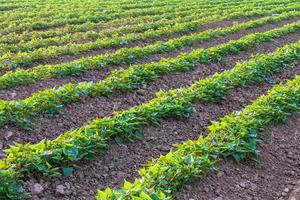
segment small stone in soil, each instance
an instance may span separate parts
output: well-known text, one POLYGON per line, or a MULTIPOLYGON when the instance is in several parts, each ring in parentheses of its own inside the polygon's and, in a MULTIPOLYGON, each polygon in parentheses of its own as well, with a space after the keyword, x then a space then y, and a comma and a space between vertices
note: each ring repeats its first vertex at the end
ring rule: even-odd
POLYGON ((59 195, 64 195, 65 193, 65 186, 61 185, 57 185, 56 188, 56 193, 61 194, 59 195))
POLYGON ((222 171, 218 171, 217 176, 219 178, 223 176, 224 174, 224 172, 222 171))
POLYGON ((12 131, 7 131, 5 135, 5 139, 8 140, 12 137, 13 133, 12 131))
POLYGON ((42 193, 44 189, 43 186, 38 183, 35 183, 32 188, 31 191, 33 194, 41 194, 42 193))

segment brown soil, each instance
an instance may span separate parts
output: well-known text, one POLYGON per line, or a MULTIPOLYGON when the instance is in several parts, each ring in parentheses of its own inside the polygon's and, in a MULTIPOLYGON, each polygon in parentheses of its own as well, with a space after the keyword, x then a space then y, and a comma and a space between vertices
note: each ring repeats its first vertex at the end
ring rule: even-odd
MULTIPOLYGON (((29 96, 33 93, 42 90, 60 86, 67 83, 77 83, 83 81, 90 81, 97 82, 101 80, 110 75, 112 69, 110 68, 103 69, 99 71, 97 70, 91 70, 86 73, 81 77, 76 77, 72 76, 59 78, 54 78, 40 81, 29 86, 27 85, 19 86, 12 88, 4 90, 0 90, 0 98, 6 100, 14 100, 21 99, 25 98, 29 96)), ((262 32, 283 24, 273 24, 271 25, 267 25, 257 28, 250 29, 238 32, 239 33, 232 34, 225 36, 212 39, 208 41, 197 44, 190 47, 189 46, 185 46, 179 50, 171 52, 160 54, 151 55, 146 59, 138 59, 135 64, 143 64, 153 62, 158 62, 162 58, 170 58, 178 56, 181 52, 190 52, 197 48, 207 48, 227 42, 231 40, 235 40, 240 38, 248 34, 256 32, 262 32)), ((287 39, 289 42, 298 40, 297 34, 289 34, 286 38, 292 38, 296 40, 291 40, 287 39)), ((121 66, 114 66, 113 69, 123 69, 129 67, 126 65, 121 66)), ((234 22, 229 20, 227 23, 223 23, 223 26, 229 26, 234 22)), ((200 27, 204 30, 212 28, 209 24, 208 27, 200 27)), ((275 39, 277 40, 284 44, 284 39, 275 39)), ((221 24, 214 24, 215 27, 221 26, 221 24)))
POLYGON ((288 199, 289 200, 296 200, 300 199, 300 180, 298 180, 298 181, 294 187, 294 189, 291 193, 288 199))
MULTIPOLYGON (((166 153, 173 148, 171 144, 178 143, 190 139, 196 139, 199 133, 206 134, 207 130, 206 128, 212 120, 217 120, 222 116, 241 109, 255 99, 264 93, 274 85, 270 83, 263 83, 258 85, 254 85, 244 88, 237 88, 232 90, 226 97, 222 104, 196 104, 195 107, 198 112, 192 117, 186 120, 164 120, 160 126, 154 126, 142 128, 145 135, 143 139, 132 143, 126 142, 121 145, 117 145, 111 142, 105 154, 94 162, 82 162, 79 164, 80 168, 76 170, 74 174, 66 177, 62 177, 51 180, 47 180, 34 177, 30 177, 24 184, 25 188, 31 191, 34 184, 38 183, 44 188, 43 192, 32 196, 32 199, 94 199, 97 189, 104 189, 107 187, 115 188, 121 186, 124 179, 132 181, 137 175, 137 169, 147 161, 166 153), (60 191, 63 187, 63 192, 60 191)), ((268 143, 261 144, 262 152, 262 159, 265 151, 273 155, 266 160, 267 166, 263 167, 250 162, 243 163, 239 166, 232 162, 227 170, 230 171, 231 177, 235 177, 240 172, 239 178, 244 181, 252 180, 253 170, 248 173, 246 169, 240 170, 235 170, 242 165, 249 170, 252 166, 256 166, 256 172, 265 170, 272 173, 277 167, 281 166, 276 175, 282 173, 286 174, 286 178, 280 182, 276 181, 272 182, 268 180, 276 177, 265 175, 260 179, 265 181, 264 186, 260 188, 259 199, 268 199, 275 187, 277 192, 279 188, 286 188, 286 186, 295 180, 287 174, 294 173, 299 178, 299 169, 295 169, 299 163, 299 141, 293 131, 297 130, 297 127, 290 129, 286 127, 282 129, 286 130, 292 130, 284 134, 279 130, 280 136, 272 138, 268 143), (288 143, 289 149, 284 145, 276 145, 281 142, 288 143), (286 140, 283 138, 290 134, 291 137, 286 140), (286 166, 293 166, 293 172, 286 166), (272 169, 273 163, 276 167, 272 169), (268 145, 269 142, 274 145, 268 145)), ((296 68, 273 76, 272 80, 277 83, 285 79, 291 78, 296 74, 300 74, 300 66, 298 63, 296 68)), ((232 182, 225 180, 222 183, 218 178, 219 187, 229 188, 238 184, 244 188, 244 184, 236 181, 232 182)), ((228 195, 232 200, 230 191, 226 190, 222 195, 228 195)), ((194 193, 183 191, 183 193, 190 195, 194 193)), ((213 192, 207 192, 207 195, 213 195, 213 192)), ((195 196, 184 198, 186 199, 196 198, 195 196)), ((259 188, 259 182, 254 182, 259 188)), ((207 182, 214 180, 207 178, 207 182)), ((234 194, 243 194, 238 191, 234 194)), ((245 185, 249 188, 247 181, 245 185)), ((295 122, 298 126, 299 131, 299 123, 295 122)), ((214 182, 212 187, 217 184, 214 182)), ((205 187, 201 186, 199 190, 205 187)), ((255 187, 252 183, 251 187, 255 187)))
POLYGON ((4 134, 1 135, 4 146, 5 147, 14 141, 23 143, 26 142, 37 142, 45 138, 54 138, 67 130, 76 128, 88 123, 90 120, 112 114, 114 111, 126 109, 145 102, 154 97, 156 92, 160 90, 168 90, 190 85, 196 80, 204 78, 217 72, 220 72, 226 69, 229 69, 235 65, 235 62, 249 59, 253 53, 265 53, 274 51, 276 48, 295 41, 299 39, 298 35, 293 34, 288 36, 284 39, 274 40, 272 42, 264 43, 255 48, 251 51, 242 51, 235 55, 226 57, 223 63, 219 63, 203 64, 199 65, 194 70, 187 72, 169 74, 161 77, 153 82, 149 83, 147 87, 138 90, 131 93, 127 93, 117 92, 113 95, 108 97, 102 96, 96 98, 88 97, 81 99, 81 101, 68 105, 61 110, 62 114, 54 118, 50 118, 45 115, 40 115, 34 122, 34 134, 22 131, 15 127, 9 125, 0 129, 4 134))
POLYGON ((294 188, 298 188, 300 182, 296 182, 300 177, 300 114, 292 117, 283 125, 277 125, 265 131, 270 134, 259 146, 260 154, 259 159, 259 163, 247 161, 238 164, 232 160, 226 160, 219 164, 217 171, 207 174, 204 178, 193 184, 186 186, 175 199, 191 200, 189 199, 200 200, 261 200, 290 199, 299 200, 300 194, 298 189, 291 193, 288 199, 289 194, 294 188))

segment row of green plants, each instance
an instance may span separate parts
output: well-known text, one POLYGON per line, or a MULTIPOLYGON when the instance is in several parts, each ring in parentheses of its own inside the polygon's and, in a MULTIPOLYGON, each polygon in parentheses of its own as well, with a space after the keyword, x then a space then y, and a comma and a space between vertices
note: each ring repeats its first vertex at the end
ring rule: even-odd
POLYGON ((130 200, 134 199, 145 200, 166 200, 171 199, 180 188, 191 181, 197 180, 202 177, 204 173, 214 169, 214 165, 219 161, 225 158, 231 157, 238 161, 246 158, 256 160, 259 153, 257 147, 257 143, 261 141, 262 137, 261 131, 272 125, 280 123, 293 113, 299 112, 300 106, 300 76, 296 76, 294 79, 274 87, 268 91, 268 94, 260 97, 242 110, 225 116, 218 122, 214 122, 208 127, 209 133, 205 138, 201 133, 197 140, 189 140, 181 144, 173 145, 178 149, 175 151, 170 151, 167 155, 162 155, 154 161, 150 161, 145 167, 139 170, 140 177, 131 182, 125 181, 123 186, 115 191, 108 187, 105 191, 98 191, 96 200, 130 200))
MULTIPOLYGON (((162 59, 160 62, 143 65, 134 65, 124 70, 114 72, 104 80, 96 83, 92 82, 70 83, 59 87, 36 92, 26 99, 15 101, 4 101, 0 102, 0 127, 10 123, 11 124, 15 124, 26 130, 31 130, 32 124, 32 118, 36 117, 38 114, 45 113, 50 116, 58 114, 60 109, 66 105, 77 101, 84 96, 91 96, 108 95, 117 90, 126 91, 130 91, 141 87, 150 81, 158 78, 162 75, 177 71, 191 70, 199 63, 216 62, 220 61, 225 56, 239 52, 239 51, 249 49, 258 44, 269 41, 276 38, 283 37, 287 34, 300 31, 300 22, 295 22, 295 23, 286 25, 286 26, 268 31, 263 33, 255 33, 244 37, 238 40, 229 42, 207 49, 197 49, 189 53, 181 54, 177 58, 167 59, 162 59)), ((249 24, 249 27, 258 25, 262 22, 249 24)), ((233 27, 232 30, 228 28, 229 32, 241 29, 233 27)))
MULTIPOLYGON (((173 12, 149 16, 144 16, 132 18, 132 17, 118 19, 110 21, 105 23, 101 22, 97 23, 93 23, 89 22, 78 25, 66 25, 60 28, 53 30, 43 31, 39 31, 25 32, 21 34, 12 33, 1 37, 0 39, 0 43, 15 44, 22 41, 28 41, 36 39, 44 39, 52 37, 61 37, 68 34, 73 33, 80 33, 90 31, 96 29, 101 29, 114 26, 118 26, 144 24, 155 21, 164 20, 162 19, 171 20, 174 18, 182 17, 186 17, 187 15, 191 15, 192 10, 187 10, 183 11, 177 11, 173 12)), ((197 9, 194 10, 198 11, 197 9)))
MULTIPOLYGON (((218 18, 225 19, 232 18, 240 16, 255 15, 255 13, 268 12, 263 9, 261 10, 257 10, 248 12, 243 11, 239 11, 225 15, 221 17, 214 16, 201 19, 190 22, 182 23, 178 23, 171 27, 163 27, 156 30, 150 30, 143 33, 135 33, 129 34, 124 37, 119 37, 113 38, 106 40, 100 40, 93 42, 89 43, 77 44, 72 44, 65 46, 57 46, 50 47, 45 49, 43 48, 30 52, 20 52, 16 54, 10 55, 3 55, 0 59, 1 64, 0 67, 4 68, 8 68, 29 67, 35 62, 56 58, 62 55, 74 55, 93 50, 111 47, 120 47, 125 46, 136 41, 146 41, 152 38, 156 38, 162 36, 168 36, 172 34, 179 33, 186 33, 192 30, 198 28, 202 24, 208 23, 210 20, 215 21, 220 19, 218 18)), ((295 4, 291 7, 285 7, 279 9, 288 10, 295 10, 295 4)), ((129 51, 127 48, 117 51, 120 52, 129 51)), ((97 56, 92 58, 88 58, 86 60, 97 59, 97 56)), ((296 5, 297 9, 299 9, 299 5, 296 5)), ((129 56, 127 60, 131 60, 129 56)))
MULTIPOLYGON (((123 46, 127 44, 126 42, 121 42, 124 40, 128 42, 139 40, 141 38, 143 41, 148 39, 142 36, 149 34, 148 32, 157 32, 156 35, 161 35, 163 30, 170 29, 173 25, 178 26, 177 23, 183 26, 187 23, 191 24, 203 17, 209 13, 212 15, 220 15, 215 17, 216 19, 226 11, 230 13, 234 11, 229 8, 236 9, 237 5, 233 6, 227 7, 222 6, 208 10, 203 13, 194 15, 195 16, 189 16, 185 19, 180 18, 176 20, 170 21, 166 21, 162 23, 157 22, 153 24, 148 24, 147 27, 140 25, 136 27, 123 27, 120 29, 108 30, 103 33, 92 32, 88 32, 83 34, 77 34, 78 40, 85 39, 81 37, 87 37, 96 39, 99 38, 98 40, 82 44, 73 44, 74 41, 70 41, 70 35, 65 36, 64 38, 58 37, 45 40, 46 44, 43 44, 44 40, 35 40, 32 42, 25 42, 24 41, 25 45, 15 45, 15 44, 6 46, 2 45, 0 49, 4 55, 2 55, 1 60, 10 60, 17 56, 17 59, 22 59, 22 57, 35 57, 39 60, 50 58, 54 58, 60 55, 75 54, 83 53, 92 50, 110 47, 109 44, 115 44, 111 47, 116 47, 123 46), (106 34, 113 35, 113 37, 109 42, 107 38, 102 38, 102 36, 106 34), (21 51, 27 51, 32 52, 31 54, 27 53, 20 55, 23 53, 15 54, 15 53, 21 51), (52 47, 57 44, 61 45, 68 42, 67 46, 52 47), (48 43, 51 47, 50 48, 36 49, 33 45, 39 48, 46 47, 48 43), (145 33, 131 33, 145 30, 150 29, 145 33), (126 31, 132 34, 125 35, 126 31), (45 54, 49 54, 43 56, 44 52, 49 52, 45 54), (119 41, 116 45, 114 41, 119 41)), ((244 7, 249 11, 250 4, 244 7)), ((32 62, 36 61, 34 58, 32 62)), ((153 34, 150 36, 154 37, 153 34)), ((255 10, 255 7, 252 9, 255 10)))
POLYGON ((123 5, 117 5, 106 7, 108 6, 102 6, 95 1, 90 1, 83 5, 84 4, 70 3, 65 4, 61 3, 56 5, 49 3, 44 6, 38 6, 32 9, 31 8, 31 12, 26 11, 22 13, 14 11, 13 15, 7 16, 3 15, 2 18, 0 15, 0 20, 3 24, 1 27, 8 24, 9 22, 14 23, 14 22, 25 23, 29 21, 34 22, 32 21, 37 21, 42 20, 45 22, 49 22, 52 20, 59 20, 66 19, 71 20, 77 18, 82 18, 85 14, 85 10, 89 16, 92 14, 98 15, 102 12, 108 14, 114 14, 126 11, 135 11, 143 9, 160 7, 162 8, 170 6, 177 6, 178 2, 171 4, 164 2, 152 3, 153 6, 147 5, 137 5, 133 6, 123 5))
MULTIPOLYGON (((42 30, 65 25, 66 24, 81 24, 88 21, 93 22, 108 21, 120 18, 127 17, 135 17, 147 15, 155 15, 160 13, 162 14, 166 12, 171 12, 175 9, 179 10, 181 9, 185 9, 185 7, 189 7, 192 5, 186 4, 177 8, 172 5, 164 8, 159 9, 155 8, 151 8, 131 10, 125 10, 121 12, 118 10, 115 12, 110 13, 109 9, 106 12, 102 11, 97 12, 89 11, 84 10, 83 15, 79 17, 71 18, 61 18, 56 20, 52 20, 48 22, 43 20, 29 18, 26 22, 18 23, 20 22, 12 22, 8 21, 7 23, 1 23, 2 29, 0 30, 0 34, 4 35, 12 32, 18 32, 36 30, 42 30)), ((197 6, 195 2, 190 4, 197 6)), ((213 7, 208 5, 207 6, 203 5, 205 7, 213 7)))
POLYGON ((35 38, 40 39, 45 39, 53 37, 61 37, 67 34, 76 33, 80 33, 100 29, 105 29, 115 27, 125 26, 130 25, 145 24, 149 22, 166 19, 166 20, 170 20, 177 16, 182 17, 186 16, 190 14, 191 10, 188 9, 183 11, 178 11, 170 13, 159 14, 150 16, 146 16, 122 18, 106 22, 97 22, 99 23, 88 22, 78 25, 72 25, 68 24, 62 27, 57 28, 53 30, 38 31, 24 32, 20 34, 15 33, 11 33, 0 38, 0 43, 14 44, 18 43, 22 41, 29 41, 35 39, 35 38))
POLYGON ((240 5, 232 7, 226 7, 222 6, 211 9, 205 9, 201 8, 200 10, 194 9, 188 11, 183 14, 188 16, 182 16, 178 17, 179 14, 173 13, 176 18, 172 18, 171 20, 167 20, 163 18, 157 21, 150 22, 134 25, 127 25, 123 26, 113 29, 106 29, 102 31, 98 32, 95 31, 79 32, 72 34, 67 34, 63 36, 57 37, 53 37, 44 39, 34 38, 32 40, 28 41, 23 40, 19 43, 7 44, 0 44, 0 55, 7 54, 11 56, 16 53, 21 52, 28 52, 33 51, 40 48, 45 48, 51 46, 59 46, 66 45, 72 43, 77 43, 83 40, 87 40, 90 42, 96 40, 99 42, 100 38, 102 41, 112 37, 119 37, 124 38, 129 33, 133 33, 142 32, 159 29, 163 27, 172 27, 174 24, 192 21, 205 17, 210 13, 210 15, 220 15, 224 14, 224 9, 228 13, 234 12, 236 8, 242 6, 240 5), (219 9, 222 8, 222 10, 219 9), (228 9, 231 8, 231 10, 228 9))
MULTIPOLYGON (((220 102, 232 87, 242 87, 268 80, 271 75, 283 71, 300 59, 300 40, 297 43, 285 46, 272 53, 264 55, 259 55, 246 62, 240 63, 230 70, 222 73, 217 73, 213 76, 196 82, 189 87, 165 92, 159 92, 155 98, 143 104, 131 108, 127 110, 114 113, 114 115, 94 120, 90 124, 77 129, 66 132, 53 140, 44 140, 36 144, 16 144, 5 150, 7 157, 0 161, 0 195, 12 198, 22 197, 24 191, 20 185, 19 182, 25 174, 32 173, 39 173, 51 177, 58 176, 62 174, 66 175, 72 172, 76 161, 84 159, 90 160, 94 159, 96 154, 101 152, 105 149, 106 143, 109 139, 114 139, 119 142, 123 140, 128 140, 132 141, 143 136, 141 128, 146 125, 158 124, 162 119, 173 118, 186 118, 191 116, 195 112, 192 103, 198 101, 202 103, 213 102, 220 102)), ((236 41, 240 48, 245 48, 245 43, 236 41)), ((265 36, 252 35, 255 40, 259 40, 265 36)), ((239 51, 232 46, 231 51, 239 51)), ((255 42, 249 38, 248 43, 255 42)), ((228 49, 225 44, 224 48, 228 49)))
MULTIPOLYGON (((85 11, 89 13, 90 12, 94 12, 90 14, 96 14, 102 12, 106 12, 110 11, 110 14, 115 13, 131 10, 134 10, 152 8, 172 6, 180 7, 181 6, 187 6, 186 1, 158 2, 160 1, 143 2, 136 2, 132 5, 124 4, 103 5, 97 1, 90 1, 84 5, 80 3, 79 4, 73 1, 74 2, 69 2, 68 1, 66 5, 64 1, 56 4, 50 3, 45 4, 47 5, 36 7, 28 12, 28 8, 23 12, 14 11, 14 13, 8 13, 4 15, 0 16, 0 21, 3 22, 25 22, 36 20, 42 20, 48 22, 52 20, 66 19, 75 18, 79 18, 85 15, 85 11)), ((204 6, 207 5, 215 5, 222 1, 210 2, 200 1, 197 3, 204 6)), ((190 4, 196 6, 195 1, 191 1, 190 4)), ((226 1, 221 2, 225 4, 233 0, 228 0, 226 1)))
MULTIPOLYGON (((273 17, 267 17, 247 22, 234 25, 230 27, 214 29, 209 29, 205 31, 177 38, 171 39, 165 42, 160 41, 150 45, 142 47, 138 47, 123 49, 119 50, 112 54, 101 55, 93 58, 82 59, 71 63, 66 63, 58 65, 52 65, 35 67, 30 69, 19 69, 14 72, 10 71, 0 77, 0 89, 4 89, 13 87, 19 85, 31 84, 44 79, 61 77, 69 75, 74 75, 78 76, 83 74, 90 69, 100 69, 108 66, 112 64, 117 65, 121 65, 124 63, 128 63, 132 64, 136 59, 146 57, 150 55, 179 50, 184 46, 191 46, 204 41, 207 41, 212 38, 219 37, 237 32, 241 30, 257 27, 270 23, 275 23, 279 21, 292 18, 299 15, 299 12, 293 11, 273 17)), ((166 62, 174 63, 182 58, 176 58, 164 61, 163 59, 161 63, 168 63, 166 62)), ((243 15, 257 15, 256 11, 248 14, 243 12, 243 15)), ((138 65, 137 67, 132 66, 129 70, 135 68, 144 68, 138 65)), ((239 14, 232 13, 231 17, 240 16, 239 14)), ((151 66, 157 64, 157 62, 149 65, 151 66)))
POLYGON ((111 10, 112 12, 128 10, 151 7, 157 7, 161 6, 172 5, 180 3, 180 1, 173 1, 163 2, 155 1, 147 2, 143 1, 139 2, 131 2, 130 4, 126 3, 118 4, 114 2, 114 4, 107 4, 107 2, 92 1, 88 1, 84 4, 79 3, 79 1, 65 1, 55 2, 51 2, 45 2, 44 5, 41 1, 37 4, 33 3, 32 9, 29 10, 24 4, 19 7, 20 9, 16 10, 15 9, 11 16, 7 13, 3 13, 3 15, 0 15, 0 22, 10 21, 15 22, 13 21, 18 21, 22 22, 29 19, 35 19, 39 18, 48 21, 55 19, 74 17, 81 17, 84 13, 85 7, 87 11, 102 11, 111 10), (22 10, 23 5, 24 5, 24 9, 22 10))

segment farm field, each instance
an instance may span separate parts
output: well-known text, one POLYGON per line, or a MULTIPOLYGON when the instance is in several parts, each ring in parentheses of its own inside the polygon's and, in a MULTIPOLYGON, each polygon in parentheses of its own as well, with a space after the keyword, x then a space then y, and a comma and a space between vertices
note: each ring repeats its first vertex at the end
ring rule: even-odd
POLYGON ((300 0, 152 0, 148 1, 120 0, 109 1, 101 0, 1 0, 0 5, 0 184, 0 199, 124 200, 300 200, 300 0))

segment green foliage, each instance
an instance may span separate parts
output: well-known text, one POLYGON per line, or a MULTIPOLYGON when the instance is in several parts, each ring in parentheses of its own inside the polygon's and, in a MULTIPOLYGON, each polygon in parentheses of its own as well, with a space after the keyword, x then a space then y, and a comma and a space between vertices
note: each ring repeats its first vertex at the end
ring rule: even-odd
MULTIPOLYGON (((269 23, 273 23, 296 16, 300 13, 292 11, 276 17, 267 17, 262 19, 246 22, 248 23, 237 24, 231 27, 227 28, 212 30, 210 29, 200 33, 173 39, 166 42, 159 42, 143 47, 137 47, 126 49, 122 49, 112 54, 98 56, 91 58, 85 58, 65 64, 53 65, 40 66, 27 70, 18 70, 14 72, 8 72, 0 77, 0 88, 3 89, 19 85, 34 83, 34 82, 48 78, 57 77, 61 77, 71 75, 79 76, 83 74, 88 70, 93 69, 100 69, 108 66, 112 64, 119 65, 126 63, 132 63, 136 59, 145 57, 150 55, 155 54, 173 51, 181 48, 186 45, 192 46, 194 44, 209 40, 209 39, 233 33, 244 29, 256 27, 269 23)), ((228 16, 224 16, 224 19, 238 17, 242 15, 245 16, 250 15, 248 16, 258 15, 257 11, 253 12, 247 13, 232 13, 228 16)), ((218 15, 217 17, 210 17, 206 19, 201 19, 204 23, 221 19, 218 15)), ((292 8, 284 8, 284 10, 290 9, 292 8)), ((178 31, 178 29, 172 29, 171 31, 175 30, 178 31)), ((273 12, 276 10, 272 10, 269 12, 273 12)), ((282 7, 280 11, 283 11, 282 7)), ((109 43, 111 42, 107 41, 105 42, 109 43)), ((200 25, 196 23, 195 25, 200 25)))
MULTIPOLYGON (((165 92, 159 92, 156 97, 148 102, 124 111, 117 112, 112 116, 97 119, 79 129, 64 133, 54 140, 46 140, 34 145, 26 144, 27 145, 18 144, 6 150, 7 158, 0 162, 0 170, 8 170, 12 172, 1 177, 1 183, 7 185, 17 180, 27 173, 41 173, 47 176, 57 176, 63 173, 68 174, 78 160, 87 159, 93 159, 95 154, 102 152, 106 145, 106 141, 110 139, 122 140, 126 139, 132 141, 142 136, 141 131, 141 126, 160 123, 161 119, 174 118, 183 118, 190 117, 195 111, 191 103, 195 101, 206 102, 212 102, 226 94, 231 87, 242 87, 247 85, 264 81, 274 73, 279 72, 300 58, 300 42, 280 48, 276 52, 265 55, 260 55, 246 62, 240 63, 230 70, 196 82, 188 88, 184 89, 172 90, 165 92)), ((210 146, 204 147, 200 139, 199 151, 207 151, 211 157, 199 158, 193 155, 186 154, 177 156, 183 159, 180 163, 174 165, 174 169, 179 165, 183 166, 181 173, 184 174, 192 170, 191 176, 196 178, 202 172, 210 169, 211 163, 216 162, 216 156, 218 152, 211 152, 210 146), (198 171, 192 171, 194 165, 201 166, 198 171)), ((257 141, 255 137, 256 133, 253 128, 250 132, 249 138, 237 142, 224 145, 224 156, 231 155, 238 160, 246 157, 249 153, 253 153, 257 141)), ((162 195, 161 192, 154 192, 152 196, 146 188, 144 192, 152 197, 157 196, 158 198, 162 195)), ((178 182, 174 181, 174 185, 168 188, 172 191, 179 187, 178 182)), ((163 184, 169 181, 161 178, 159 184, 163 184)), ((167 160, 173 160, 172 153, 170 157, 166 157, 167 160)), ((267 34, 277 33, 275 29, 267 34)), ((185 176, 181 181, 187 180, 185 176)), ((218 144, 219 140, 213 140, 218 144)), ((153 170, 164 170, 162 169, 157 169, 153 168, 153 170)), ((138 194, 145 196, 142 192, 138 194)), ((232 40, 232 43, 239 43, 232 40)), ((250 39, 255 36, 249 36, 250 39)), ((116 196, 123 194, 122 192, 116 196)))
MULTIPOLYGON (((241 50, 249 49, 260 43, 270 41, 270 38, 277 38, 282 37, 286 34, 299 31, 300 27, 300 22, 296 22, 291 24, 262 33, 256 33, 248 35, 238 40, 232 41, 213 47, 206 49, 197 49, 189 53, 182 54, 175 58, 169 59, 163 59, 159 62, 142 65, 135 65, 131 66, 127 69, 114 72, 104 80, 97 83, 89 82, 83 82, 75 84, 67 84, 60 87, 46 90, 35 93, 31 96, 23 100, 7 102, 4 102, 0 108, 0 119, 3 119, 0 124, 3 125, 10 123, 16 124, 26 130, 30 130, 31 122, 31 118, 41 113, 45 113, 51 116, 57 114, 62 107, 67 104, 78 101, 82 96, 90 96, 107 95, 117 90, 125 91, 129 91, 137 89, 149 82, 156 79, 162 75, 178 71, 192 70, 197 63, 217 62, 225 56, 230 54, 234 54, 241 50)), ((267 18, 257 21, 253 21, 227 28, 216 31, 216 35, 226 33, 228 34, 244 28, 256 26, 266 23, 284 19, 295 13, 292 13, 274 18, 267 18)), ((214 95, 207 100, 219 101, 222 97, 224 92, 221 83, 209 83, 210 88, 206 88, 205 92, 207 91, 210 96, 213 91, 214 95)), ((195 36, 200 42, 204 36, 200 34, 195 36)), ((108 55, 109 60, 115 60, 112 55, 108 55)), ((118 51, 115 55, 117 59, 119 54, 118 51)), ((174 45, 178 42, 175 38, 174 45)), ((211 35, 213 31, 209 31, 211 35)))
POLYGON ((257 143, 259 140, 259 131, 266 128, 271 124, 279 122, 292 113, 298 112, 300 108, 300 76, 297 76, 295 79, 275 87, 270 90, 267 95, 259 98, 239 112, 223 117, 220 122, 213 122, 209 128, 210 132, 204 139, 201 134, 198 140, 190 140, 182 144, 176 145, 177 150, 169 153, 163 156, 162 155, 154 161, 148 163, 147 168, 143 168, 139 170, 140 178, 135 179, 133 183, 125 181, 122 188, 115 190, 108 188, 104 191, 98 191, 97 200, 121 200, 141 199, 145 200, 152 199, 171 199, 173 194, 178 191, 181 186, 190 181, 200 177, 205 172, 213 168, 215 163, 224 157, 232 157, 239 161, 246 158, 256 159, 258 153, 257 148, 257 143), (155 197, 151 197, 154 193, 155 197))
MULTIPOLYGON (((3 55, 0 59, 3 68, 7 68, 30 67, 36 62, 42 61, 46 59, 52 59, 62 55, 76 55, 84 52, 111 47, 111 48, 122 47, 126 46, 129 43, 136 41, 146 41, 152 38, 156 38, 160 36, 167 36, 176 33, 188 33, 189 31, 197 29, 201 25, 209 22, 210 23, 217 21, 235 18, 250 16, 255 16, 269 13, 286 11, 294 11, 300 9, 299 5, 292 3, 286 7, 278 9, 272 2, 271 7, 276 8, 271 11, 266 11, 261 5, 257 6, 254 6, 252 10, 248 11, 249 7, 252 7, 252 5, 246 5, 242 10, 233 9, 233 10, 229 8, 225 15, 221 16, 220 17, 220 13, 225 14, 220 11, 220 8, 212 8, 217 11, 210 13, 212 16, 203 18, 199 17, 194 20, 181 23, 176 23, 172 25, 163 27, 153 30, 150 29, 144 32, 140 33, 130 33, 127 35, 120 37, 113 37, 109 39, 98 40, 91 42, 78 44, 74 43, 71 43, 67 45, 55 46, 51 46, 48 48, 41 48, 33 51, 27 52, 20 52, 16 54, 8 53, 3 55)), ((130 64, 131 59, 127 56, 128 60, 130 64)), ((124 62, 114 63, 115 64, 120 64, 124 62)), ((220 7, 224 8, 224 5, 220 5, 220 7)), ((235 4, 239 4, 239 2, 235 2, 235 4)), ((267 3, 268 6, 271 3, 267 3)), ((224 9, 227 10, 226 6, 224 9)), ((96 57, 95 59, 100 59, 96 57)), ((296 11, 294 15, 297 13, 296 11)))

